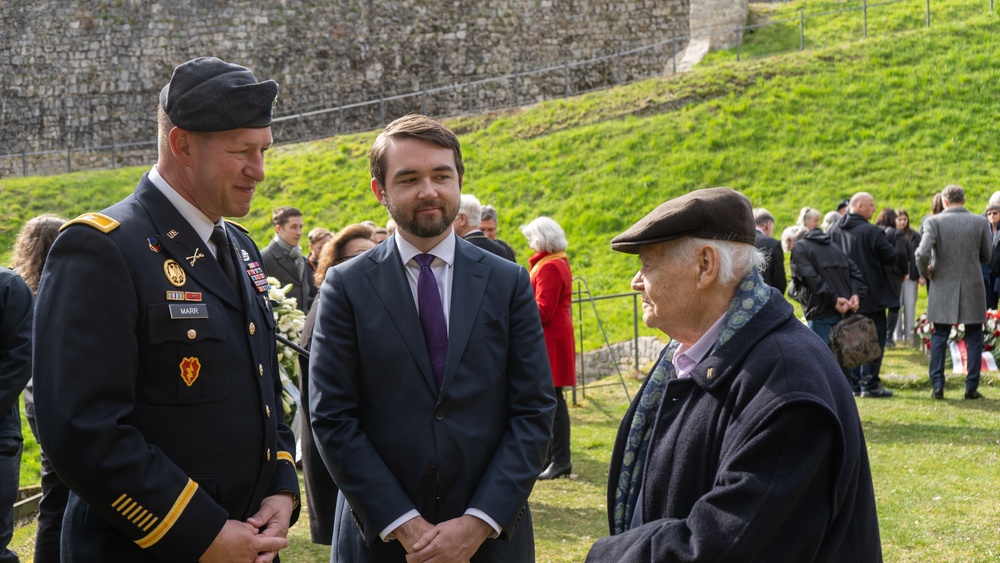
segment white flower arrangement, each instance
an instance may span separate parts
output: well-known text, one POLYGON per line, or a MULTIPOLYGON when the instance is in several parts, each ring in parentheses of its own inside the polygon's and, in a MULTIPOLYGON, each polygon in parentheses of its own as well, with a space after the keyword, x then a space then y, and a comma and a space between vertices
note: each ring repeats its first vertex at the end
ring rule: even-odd
MULTIPOLYGON (((273 277, 268 277, 267 281, 271 287, 268 296, 272 303, 272 312, 276 327, 277 334, 294 343, 300 342, 306 314, 297 308, 297 298, 286 296, 291 288, 291 283, 282 287, 277 279, 273 277)), ((280 375, 283 389, 282 400, 286 424, 292 420, 297 410, 298 387, 299 381, 299 366, 297 352, 278 341, 277 352, 280 375)))

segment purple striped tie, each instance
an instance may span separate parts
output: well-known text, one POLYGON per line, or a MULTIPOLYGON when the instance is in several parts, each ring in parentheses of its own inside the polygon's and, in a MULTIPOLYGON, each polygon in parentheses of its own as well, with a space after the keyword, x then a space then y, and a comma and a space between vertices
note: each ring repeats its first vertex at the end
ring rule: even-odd
POLYGON ((420 319, 438 390, 442 384, 448 344, 447 329, 440 295, 436 279, 430 267, 435 256, 429 254, 419 254, 413 258, 420 268, 417 287, 418 303, 420 319))

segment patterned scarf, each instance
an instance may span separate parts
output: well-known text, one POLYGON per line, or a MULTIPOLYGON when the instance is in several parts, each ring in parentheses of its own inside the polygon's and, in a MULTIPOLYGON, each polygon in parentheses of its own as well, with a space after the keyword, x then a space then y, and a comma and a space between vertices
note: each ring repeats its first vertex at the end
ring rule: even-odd
MULTIPOLYGON (((654 424, 654 420, 663 396, 667 381, 676 377, 672 359, 680 343, 672 340, 649 376, 649 381, 638 401, 625 444, 621 468, 616 486, 613 511, 614 535, 620 534, 629 529, 638 502, 641 485, 642 471, 654 424)), ((770 287, 764 283, 759 271, 755 268, 740 283, 727 311, 718 337, 709 354, 713 354, 753 317, 770 299, 770 287)))

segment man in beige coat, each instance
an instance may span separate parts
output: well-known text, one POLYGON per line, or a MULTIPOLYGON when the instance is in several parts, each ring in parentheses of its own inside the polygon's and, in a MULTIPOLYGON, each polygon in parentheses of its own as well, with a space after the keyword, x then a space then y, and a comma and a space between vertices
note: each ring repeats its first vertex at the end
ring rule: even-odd
POLYGON ((952 324, 965 323, 965 340, 968 353, 965 399, 978 399, 983 396, 978 392, 983 344, 982 324, 986 321, 986 301, 980 265, 988 262, 991 254, 991 236, 987 219, 966 210, 964 189, 957 185, 948 185, 942 192, 944 211, 927 218, 922 225, 923 237, 915 254, 919 273, 928 280, 928 319, 935 325, 931 340, 929 373, 933 389, 933 399, 942 399, 945 379, 944 372, 948 337, 952 324))

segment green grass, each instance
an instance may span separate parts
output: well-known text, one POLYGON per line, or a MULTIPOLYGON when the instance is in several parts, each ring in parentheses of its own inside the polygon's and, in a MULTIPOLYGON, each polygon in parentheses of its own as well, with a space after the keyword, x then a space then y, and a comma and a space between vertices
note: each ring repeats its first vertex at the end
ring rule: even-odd
MULTIPOLYGON (((684 75, 655 78, 627 86, 500 113, 449 120, 462 137, 467 167, 465 190, 500 209, 500 235, 515 247, 523 263, 530 254, 517 228, 539 215, 551 215, 566 229, 573 273, 586 278, 595 295, 626 292, 637 265, 636 258, 608 251, 610 239, 664 200, 697 188, 724 185, 740 190, 776 215, 778 231, 794 221, 802 205, 831 210, 836 202, 862 189, 874 193, 877 206, 907 207, 915 223, 929 210, 932 193, 952 182, 966 187, 970 206, 978 212, 996 187, 995 122, 1000 97, 993 95, 1000 76, 996 18, 982 14, 963 24, 947 23, 753 61, 715 61, 684 75)), ((277 205, 292 204, 304 210, 307 229, 319 225, 336 228, 368 218, 383 224, 387 215, 370 193, 366 151, 374 137, 372 132, 274 148, 267 161, 268 179, 259 187, 251 213, 242 221, 261 245, 271 237, 267 216, 277 205)), ((106 206, 129 194, 145 167, 68 175, 0 180, 5 206, 0 212, 0 248, 8 248, 21 225, 33 215, 50 211, 69 217, 106 206)), ((613 326, 629 327, 629 310, 612 310, 606 320, 613 326)), ((627 328, 612 339, 629 338, 627 328)))
MULTIPOLYGON (((872 191, 878 206, 906 207, 915 224, 929 209, 932 194, 951 182, 965 186, 970 208, 978 212, 995 189, 1000 165, 995 157, 1000 49, 997 21, 983 1, 949 0, 932 4, 932 28, 924 28, 924 3, 912 0, 869 8, 869 39, 862 41, 859 1, 796 2, 752 5, 752 21, 773 23, 749 34, 739 51, 714 52, 694 71, 510 111, 448 120, 462 139, 467 169, 465 191, 500 209, 500 236, 514 246, 524 264, 530 252, 517 228, 543 213, 557 219, 567 232, 573 273, 586 279, 594 296, 628 292, 637 263, 634 257, 609 252, 609 240, 658 204, 693 189, 722 185, 738 189, 775 215, 777 232, 794 221, 800 208, 807 205, 825 211, 858 190, 872 191), (805 15, 807 51, 799 52, 799 9, 805 15)), ((1000 432, 1000 383, 994 374, 986 379, 985 401, 961 402, 958 380, 950 381, 949 401, 930 401, 926 360, 920 352, 888 351, 884 371, 897 396, 889 401, 865 400, 858 403, 868 437, 886 561, 991 561, 997 558, 996 536, 997 438, 1000 432)), ((306 229, 319 225, 334 229, 365 219, 385 222, 385 212, 370 194, 366 152, 376 134, 372 132, 274 148, 267 160, 268 179, 259 187, 251 214, 242 221, 261 245, 271 237, 268 216, 276 205, 296 205, 306 213, 306 229)), ((620 386, 594 389, 572 410, 575 479, 538 483, 533 494, 539 561, 580 561, 595 538, 605 533, 604 488, 611 442, 626 405, 620 386)), ((9 249, 16 231, 33 215, 52 212, 68 217, 106 207, 130 193, 144 167, 58 176, 0 179, 0 248, 9 249)), ((632 306, 624 300, 610 300, 596 304, 612 342, 632 337, 632 306)), ((305 522, 294 527, 288 561, 325 561, 328 553, 309 544, 305 522)), ((22 484, 38 483, 37 450, 27 428, 22 484)), ((583 346, 589 351, 604 343, 594 315, 585 312, 583 346)), ((34 530, 30 525, 16 531, 14 547, 25 555, 34 530)), ((643 327, 639 335, 658 334, 643 327)))

